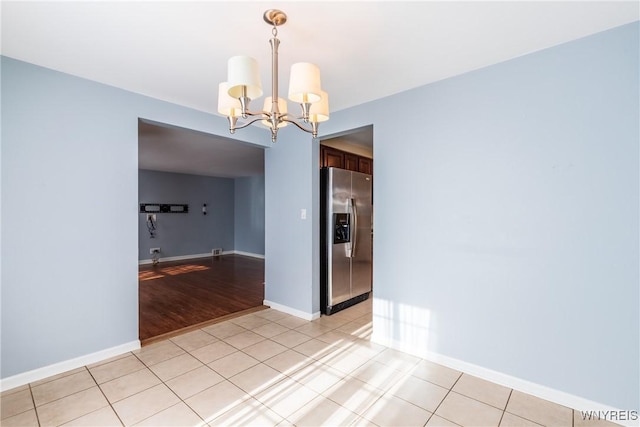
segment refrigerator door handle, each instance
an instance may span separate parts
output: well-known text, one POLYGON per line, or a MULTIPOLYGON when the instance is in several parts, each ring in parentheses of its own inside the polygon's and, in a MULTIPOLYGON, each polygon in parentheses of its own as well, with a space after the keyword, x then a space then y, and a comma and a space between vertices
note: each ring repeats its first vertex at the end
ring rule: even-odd
POLYGON ((356 254, 357 244, 358 239, 357 235, 358 225, 358 219, 356 203, 355 198, 349 198, 350 202, 353 220, 353 223, 351 233, 352 234, 351 238, 352 242, 351 245, 350 258, 355 258, 356 254))

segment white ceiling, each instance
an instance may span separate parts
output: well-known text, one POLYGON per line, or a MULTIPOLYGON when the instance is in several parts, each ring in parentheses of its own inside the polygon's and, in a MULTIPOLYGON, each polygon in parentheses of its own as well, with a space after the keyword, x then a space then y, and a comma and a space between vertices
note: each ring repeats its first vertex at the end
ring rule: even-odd
POLYGON ((253 56, 260 62, 264 91, 270 93, 270 28, 262 19, 263 11, 278 7, 288 14, 288 22, 279 29, 280 46, 281 94, 286 94, 291 63, 305 61, 317 63, 321 69, 323 89, 329 93, 331 110, 336 111, 516 57, 640 19, 638 1, 500 2, 469 1, 359 2, 278 1, 266 2, 225 1, 60 2, 1 1, 1 53, 7 56, 203 111, 216 113, 217 83, 226 80, 226 60, 239 53, 253 56))

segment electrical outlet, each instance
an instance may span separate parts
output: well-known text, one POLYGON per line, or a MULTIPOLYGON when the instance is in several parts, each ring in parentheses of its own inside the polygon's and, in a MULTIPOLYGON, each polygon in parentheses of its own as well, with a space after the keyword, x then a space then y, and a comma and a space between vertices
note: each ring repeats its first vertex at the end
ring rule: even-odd
POLYGON ((214 256, 218 256, 222 254, 222 248, 214 248, 216 249, 212 249, 212 255, 214 256))
POLYGON ((150 248, 150 254, 160 253, 160 249, 159 247, 157 248, 150 248))
POLYGON ((155 222, 156 220, 156 214, 147 214, 147 221, 151 220, 151 221, 155 222))

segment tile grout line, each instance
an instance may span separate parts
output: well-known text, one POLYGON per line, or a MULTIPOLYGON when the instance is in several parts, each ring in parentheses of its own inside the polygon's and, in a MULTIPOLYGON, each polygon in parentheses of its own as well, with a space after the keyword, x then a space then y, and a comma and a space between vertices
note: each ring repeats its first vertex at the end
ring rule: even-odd
POLYGON ((118 413, 117 412, 110 401, 104 393, 104 392, 93 375, 93 374, 87 366, 85 366, 85 367, 89 374, 96 384, 96 385, 107 402, 109 406, 120 422, 122 426, 125 426, 125 424, 118 413))
POLYGON ((499 427, 503 419, 506 412, 506 409, 508 405, 510 399, 513 392, 513 389, 511 389, 509 393, 509 395, 505 404, 505 406, 498 424, 499 427))
POLYGON ((36 420, 38 424, 38 426, 42 426, 40 422, 37 408, 33 394, 31 383, 28 384, 31 398, 33 404, 33 408, 36 416, 36 420))
MULTIPOLYGON (((427 420, 427 424, 433 416, 435 416, 437 411, 442 404, 453 390, 453 389, 460 379, 464 373, 462 371, 456 380, 451 386, 447 392, 447 393, 440 402, 434 410, 431 417, 427 420)), ((459 425, 458 424, 452 421, 447 419, 447 420, 457 425, 459 425)), ((441 418, 445 419, 447 418, 442 417, 441 418)))
MULTIPOLYGON (((183 403, 205 424, 203 425, 208 425, 208 423, 186 402, 170 387, 143 361, 134 354, 139 361, 145 365, 146 369, 148 369, 160 382, 163 385, 168 389, 178 398, 179 402, 177 403, 152 414, 151 415, 136 423, 137 424, 138 424, 158 414, 163 411, 173 407, 179 404, 179 403, 183 403)), ((150 389, 156 386, 151 387, 127 397, 128 398, 137 394, 139 394, 145 391, 150 389)), ((180 347, 175 343, 171 342, 180 348, 192 357, 195 357, 185 350, 180 347)), ((203 365, 208 367, 208 366, 196 358, 196 359, 197 360, 202 363, 203 363, 203 365)), ((190 372, 199 368, 195 368, 193 369, 186 372, 190 372)), ((170 358, 169 360, 174 359, 170 358)), ((124 422, 123 425, 125 425, 124 422)))

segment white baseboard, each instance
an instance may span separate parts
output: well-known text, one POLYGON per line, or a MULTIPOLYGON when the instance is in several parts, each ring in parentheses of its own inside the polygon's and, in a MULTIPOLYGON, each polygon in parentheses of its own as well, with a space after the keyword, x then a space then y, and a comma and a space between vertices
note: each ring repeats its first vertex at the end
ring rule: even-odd
POLYGON ((130 342, 89 354, 36 369, 9 377, 0 379, 0 391, 4 391, 30 383, 44 379, 51 376, 56 375, 81 367, 108 359, 122 354, 128 352, 136 350, 141 348, 140 340, 130 342))
MULTIPOLYGON (((213 257, 212 253, 204 253, 200 254, 193 254, 180 256, 166 257, 159 258, 158 262, 177 261, 200 258, 213 257)), ((226 255, 235 254, 252 257, 265 259, 264 255, 240 251, 230 250, 232 251, 224 251, 219 255, 226 255)), ((153 264, 153 259, 146 259, 144 260, 139 260, 139 265, 153 264)))
POLYGON ((264 300, 263 304, 272 308, 279 311, 310 321, 320 318, 320 312, 311 313, 307 313, 297 309, 266 300, 264 300))
MULTIPOLYGON (((375 335, 375 328, 371 341, 430 361, 483 379, 549 401, 580 411, 602 411, 627 412, 606 405, 519 378, 434 352, 426 352, 422 349, 409 347, 406 343, 390 339, 380 335, 375 335)), ((637 421, 626 421, 633 424, 624 424, 624 421, 615 421, 611 421, 621 425, 638 426, 637 421)))

